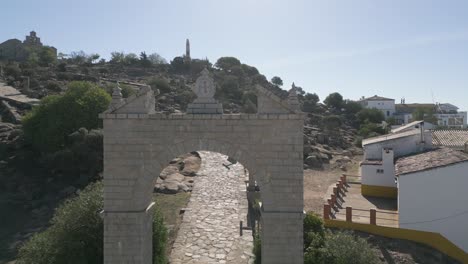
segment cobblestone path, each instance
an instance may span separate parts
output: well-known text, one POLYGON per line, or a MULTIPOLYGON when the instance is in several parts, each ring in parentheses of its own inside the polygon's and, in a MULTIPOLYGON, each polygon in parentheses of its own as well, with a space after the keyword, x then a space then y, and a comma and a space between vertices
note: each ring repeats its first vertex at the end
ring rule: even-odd
POLYGON ((244 167, 238 163, 230 166, 229 171, 223 164, 230 164, 227 160, 227 156, 217 153, 199 151, 202 161, 201 167, 195 179, 195 183, 190 200, 170 256, 170 264, 211 263, 253 263, 252 249, 253 245, 251 231, 244 230, 243 237, 239 233, 239 221, 247 222, 247 200, 244 181, 245 180, 244 167))

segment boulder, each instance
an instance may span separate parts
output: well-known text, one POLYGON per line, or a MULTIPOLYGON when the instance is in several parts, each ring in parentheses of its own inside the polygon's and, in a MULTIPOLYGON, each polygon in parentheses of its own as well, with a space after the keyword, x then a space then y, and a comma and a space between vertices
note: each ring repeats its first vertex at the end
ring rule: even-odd
POLYGON ((315 155, 310 155, 305 159, 305 163, 311 168, 322 168, 323 166, 323 164, 321 160, 315 155))
POLYGON ((166 177, 164 182, 172 182, 170 181, 180 182, 184 181, 185 177, 185 176, 177 172, 178 173, 175 173, 171 174, 166 177))
POLYGON ((159 192, 170 194, 176 194, 179 190, 179 185, 180 183, 176 181, 171 181, 167 182, 167 180, 161 187, 161 191, 159 192))
POLYGON ((175 173, 179 173, 179 167, 177 165, 173 164, 172 164, 167 167, 161 172, 159 177, 163 179, 163 180, 167 178, 170 175, 175 173))
POLYGON ((195 156, 188 156, 183 160, 184 166, 181 172, 183 175, 188 176, 195 176, 198 171, 200 168, 201 162, 200 158, 199 158, 195 156))

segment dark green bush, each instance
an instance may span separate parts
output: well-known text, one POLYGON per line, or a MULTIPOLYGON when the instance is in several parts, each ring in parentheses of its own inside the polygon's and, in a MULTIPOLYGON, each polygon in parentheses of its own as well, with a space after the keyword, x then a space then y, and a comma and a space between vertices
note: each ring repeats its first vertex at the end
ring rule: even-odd
MULTIPOLYGON (((103 221, 99 213, 103 209, 102 182, 98 182, 89 185, 76 197, 68 200, 58 208, 54 216, 51 221, 51 226, 46 230, 40 233, 35 234, 20 250, 16 264, 80 264, 84 263, 89 264, 99 264, 103 263, 103 221)), ((165 254, 167 231, 163 222, 163 218, 159 210, 155 210, 153 226, 153 263, 158 264, 168 263, 165 254)))
POLYGON ((66 142, 66 147, 55 152, 45 155, 42 159, 43 164, 51 171, 58 172, 62 175, 66 175, 68 180, 73 183, 77 183, 81 185, 86 185, 91 181, 95 180, 98 173, 102 172, 103 166, 103 136, 101 130, 92 130, 88 132, 88 130, 84 128, 80 128, 79 130, 69 135, 66 142), (80 178, 80 182, 74 182, 79 176, 80 178))
POLYGON ((307 212, 307 213, 303 221, 304 243, 304 248, 307 248, 314 239, 316 235, 320 236, 323 239, 325 232, 324 224, 323 221, 320 216, 319 216, 313 212, 307 212))
POLYGON ((161 212, 156 208, 153 221, 153 264, 165 264, 168 262, 165 254, 166 252, 166 248, 168 233, 167 229, 164 224, 164 219, 161 212))
POLYGON ((364 263, 369 264, 380 263, 379 259, 373 248, 369 245, 365 239, 356 236, 352 233, 348 231, 339 231, 335 232, 327 232, 326 237, 325 246, 327 253, 326 252, 327 259, 326 263, 343 264, 360 264, 364 263))
POLYGON ((261 264, 261 241, 258 231, 257 233, 254 237, 254 242, 253 253, 255 257, 254 263, 257 264, 261 264))
POLYGON ((89 129, 99 128, 101 123, 98 114, 106 110, 110 102, 111 98, 104 90, 89 82, 72 82, 68 85, 68 89, 64 95, 49 96, 41 100, 40 105, 36 107, 23 118, 23 127, 26 138, 38 152, 52 152, 58 150, 63 146, 68 135, 82 127, 89 129))
POLYGON ((161 94, 168 93, 171 91, 171 88, 167 80, 160 78, 152 78, 147 82, 155 92, 157 88, 159 90, 161 94))
POLYGON ((4 72, 6 76, 11 76, 15 79, 18 79, 20 77, 21 73, 21 69, 15 64, 10 64, 12 65, 8 65, 4 68, 4 72))
POLYGON ((80 193, 80 195, 67 201, 59 207, 51 221, 51 226, 45 231, 35 235, 20 249, 17 262, 19 264, 29 264, 33 263, 38 264, 78 264, 82 263, 95 264, 102 263, 103 259, 103 221, 98 212, 103 208, 102 187, 102 183, 96 183, 90 185, 80 193))
POLYGON ((319 216, 312 212, 308 212, 304 219, 304 264, 344 264, 365 263, 367 264, 378 263, 378 258, 376 254, 369 244, 364 239, 354 236, 351 232, 345 231, 346 232, 340 231, 332 232, 328 230, 325 230, 323 221, 319 216))

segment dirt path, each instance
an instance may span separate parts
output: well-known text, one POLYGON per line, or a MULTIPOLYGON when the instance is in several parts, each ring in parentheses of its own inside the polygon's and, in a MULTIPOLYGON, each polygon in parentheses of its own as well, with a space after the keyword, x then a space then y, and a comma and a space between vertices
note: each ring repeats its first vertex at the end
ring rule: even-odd
POLYGON ((337 182, 340 176, 344 173, 355 175, 358 174, 359 166, 362 156, 356 156, 352 159, 352 163, 348 164, 347 171, 343 171, 338 168, 332 168, 336 166, 334 165, 332 159, 332 164, 328 165, 329 167, 322 170, 309 170, 304 170, 304 206, 306 211, 313 211, 322 216, 323 210, 324 198, 329 186, 337 182))

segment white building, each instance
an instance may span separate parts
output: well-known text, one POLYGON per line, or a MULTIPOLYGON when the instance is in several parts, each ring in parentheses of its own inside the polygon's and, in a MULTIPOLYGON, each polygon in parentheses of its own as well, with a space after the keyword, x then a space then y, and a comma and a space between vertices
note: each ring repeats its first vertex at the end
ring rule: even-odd
POLYGON ((468 252, 468 198, 466 194, 468 183, 468 154, 456 150, 445 148, 442 148, 398 159, 395 166, 396 174, 398 178, 398 195, 399 227, 439 233, 466 252, 468 252))
POLYGON ((371 97, 362 99, 359 102, 363 107, 368 108, 372 108, 380 110, 384 113, 385 118, 388 118, 394 115, 395 111, 395 100, 393 99, 382 97, 376 95, 371 97))
POLYGON ((441 126, 451 128, 462 128, 462 129, 467 127, 467 112, 459 112, 455 113, 438 113, 434 115, 437 119, 438 121, 438 125, 441 126))
POLYGON ((418 130, 422 129, 423 131, 428 130, 432 130, 434 127, 434 125, 428 122, 427 122, 420 120, 419 121, 415 121, 407 124, 405 125, 396 126, 392 126, 391 133, 399 133, 408 131, 413 130, 418 130))
POLYGON ((422 126, 421 129, 414 129, 397 133, 390 134, 363 140, 364 160, 360 163, 361 183, 361 192, 363 195, 380 197, 397 198, 397 188, 395 179, 394 160, 396 158, 414 153, 418 153, 432 148, 432 137, 430 131, 425 131, 422 126))
POLYGON ((411 104, 406 104, 403 99, 402 102, 403 103, 395 105, 396 111, 394 116, 398 124, 407 124, 413 122, 413 113, 418 109, 423 109, 434 112, 434 116, 437 120, 437 124, 433 124, 436 125, 441 126, 449 128, 456 128, 460 129, 467 128, 467 111, 459 111, 458 112, 459 108, 453 105, 448 103, 426 104, 419 104, 415 103, 411 104))

